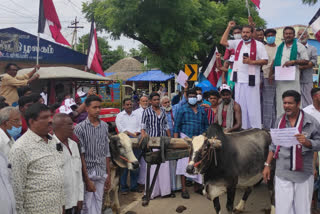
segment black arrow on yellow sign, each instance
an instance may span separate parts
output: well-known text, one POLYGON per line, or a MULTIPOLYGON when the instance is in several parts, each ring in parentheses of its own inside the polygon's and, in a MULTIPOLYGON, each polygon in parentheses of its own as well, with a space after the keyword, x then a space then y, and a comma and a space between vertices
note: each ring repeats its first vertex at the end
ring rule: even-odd
POLYGON ((188 76, 188 81, 197 81, 198 71, 198 65, 196 64, 185 64, 185 72, 188 76))

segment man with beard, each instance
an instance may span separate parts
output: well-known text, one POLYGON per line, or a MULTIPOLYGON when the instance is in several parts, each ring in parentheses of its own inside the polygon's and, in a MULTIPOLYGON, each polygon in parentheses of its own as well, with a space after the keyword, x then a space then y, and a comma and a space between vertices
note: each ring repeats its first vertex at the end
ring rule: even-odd
POLYGON ((313 87, 313 67, 317 65, 317 57, 318 59, 317 53, 317 49, 313 46, 307 43, 309 38, 309 35, 307 31, 304 32, 304 29, 299 29, 298 33, 297 34, 297 38, 300 38, 300 43, 304 45, 306 47, 308 56, 310 61, 309 61, 307 65, 300 65, 299 68, 301 72, 300 77, 301 96, 302 100, 302 108, 304 108, 307 106, 312 104, 312 98, 310 92, 313 87))
POLYGON ((255 32, 256 34, 256 40, 259 41, 265 45, 266 44, 267 44, 264 40, 264 30, 262 28, 258 28, 258 30, 257 28, 255 32))
MULTIPOLYGON (((187 91, 188 103, 184 105, 180 108, 176 114, 175 118, 174 131, 174 137, 177 138, 179 137, 179 133, 181 138, 188 137, 192 138, 193 136, 197 136, 201 134, 207 130, 208 126, 208 120, 206 112, 205 113, 204 108, 197 104, 197 93, 195 89, 191 89, 187 91)), ((202 180, 200 175, 193 175, 187 174, 186 169, 188 162, 188 158, 183 158, 178 160, 176 174, 181 176, 182 192, 181 196, 186 199, 190 198, 189 194, 186 189, 186 177, 191 178, 199 184, 202 184, 202 180)), ((201 190, 200 185, 195 185, 195 191, 200 192, 201 190)))
POLYGON ((268 157, 265 163, 265 167, 263 171, 263 176, 265 181, 270 180, 270 164, 274 157, 276 160, 275 183, 275 213, 287 214, 288 213, 297 213, 310 214, 311 202, 312 198, 314 181, 313 170, 313 153, 320 150, 320 123, 312 116, 300 109, 301 96, 297 91, 289 90, 282 93, 282 101, 284 112, 277 120, 274 127, 279 129, 292 128, 296 128, 297 131, 295 137, 298 144, 287 147, 273 144, 274 142, 270 145, 268 157))
POLYGON ((241 118, 242 117, 241 113, 241 109, 240 105, 231 98, 231 89, 229 85, 223 84, 220 88, 220 94, 222 99, 222 103, 218 106, 217 114, 215 118, 215 120, 219 125, 223 127, 225 133, 236 131, 240 130, 242 125, 241 118))
MULTIPOLYGON (((295 32, 294 28, 290 27, 285 27, 283 31, 283 35, 284 41, 279 46, 276 53, 273 67, 280 66, 284 67, 295 66, 295 80, 289 81, 276 81, 276 95, 277 115, 278 117, 284 113, 284 110, 282 104, 282 94, 286 91, 292 89, 300 91, 300 71, 299 66, 304 65, 308 65, 309 59, 306 48, 302 44, 297 42, 294 38, 295 36, 295 32)), ((270 73, 273 75, 274 72, 270 73)))
POLYGON ((233 68, 233 74, 232 76, 235 83, 235 101, 240 104, 242 111, 242 127, 246 129, 251 128, 261 128, 261 109, 256 107, 260 105, 260 69, 262 65, 266 65, 268 62, 268 56, 266 50, 264 46, 261 42, 252 39, 254 28, 249 25, 243 26, 242 31, 242 40, 228 40, 228 36, 230 31, 235 25, 235 21, 230 21, 226 30, 221 38, 220 43, 221 44, 228 48, 235 48, 235 58, 233 68))

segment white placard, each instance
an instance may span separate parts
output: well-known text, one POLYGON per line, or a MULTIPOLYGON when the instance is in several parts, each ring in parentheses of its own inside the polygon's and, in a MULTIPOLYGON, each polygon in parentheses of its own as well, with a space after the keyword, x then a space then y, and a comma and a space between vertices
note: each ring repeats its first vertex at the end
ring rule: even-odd
POLYGON ((284 67, 280 66, 276 66, 275 69, 275 80, 282 81, 293 81, 295 80, 295 76, 296 68, 295 66, 284 67))
POLYGON ((269 130, 271 131, 270 132, 272 139, 273 144, 278 146, 289 147, 299 144, 299 142, 296 138, 295 135, 299 133, 297 128, 295 127, 293 128, 274 129, 269 130))
POLYGON ((176 80, 181 86, 185 87, 185 84, 188 79, 188 75, 184 73, 184 72, 180 70, 180 71, 176 79, 176 80))

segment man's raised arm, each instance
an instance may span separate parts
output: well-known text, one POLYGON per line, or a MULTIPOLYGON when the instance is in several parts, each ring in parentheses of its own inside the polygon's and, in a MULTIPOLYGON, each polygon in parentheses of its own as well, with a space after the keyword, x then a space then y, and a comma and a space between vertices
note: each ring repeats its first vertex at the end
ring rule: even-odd
POLYGON ((228 42, 228 38, 230 31, 236 24, 234 21, 229 21, 228 25, 220 41, 220 44, 226 47, 230 46, 229 45, 228 42))

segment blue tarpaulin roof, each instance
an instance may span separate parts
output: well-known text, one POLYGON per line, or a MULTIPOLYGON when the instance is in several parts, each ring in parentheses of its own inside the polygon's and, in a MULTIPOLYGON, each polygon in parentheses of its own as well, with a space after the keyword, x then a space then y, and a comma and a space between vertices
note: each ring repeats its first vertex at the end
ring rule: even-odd
POLYGON ((308 41, 308 45, 309 44, 315 47, 316 47, 318 56, 320 55, 320 42, 316 40, 313 39, 309 39, 308 41))
POLYGON ((169 80, 174 78, 175 77, 174 74, 168 74, 164 73, 160 70, 151 70, 132 77, 127 80, 128 81, 153 81, 151 82, 157 81, 161 82, 169 80))

